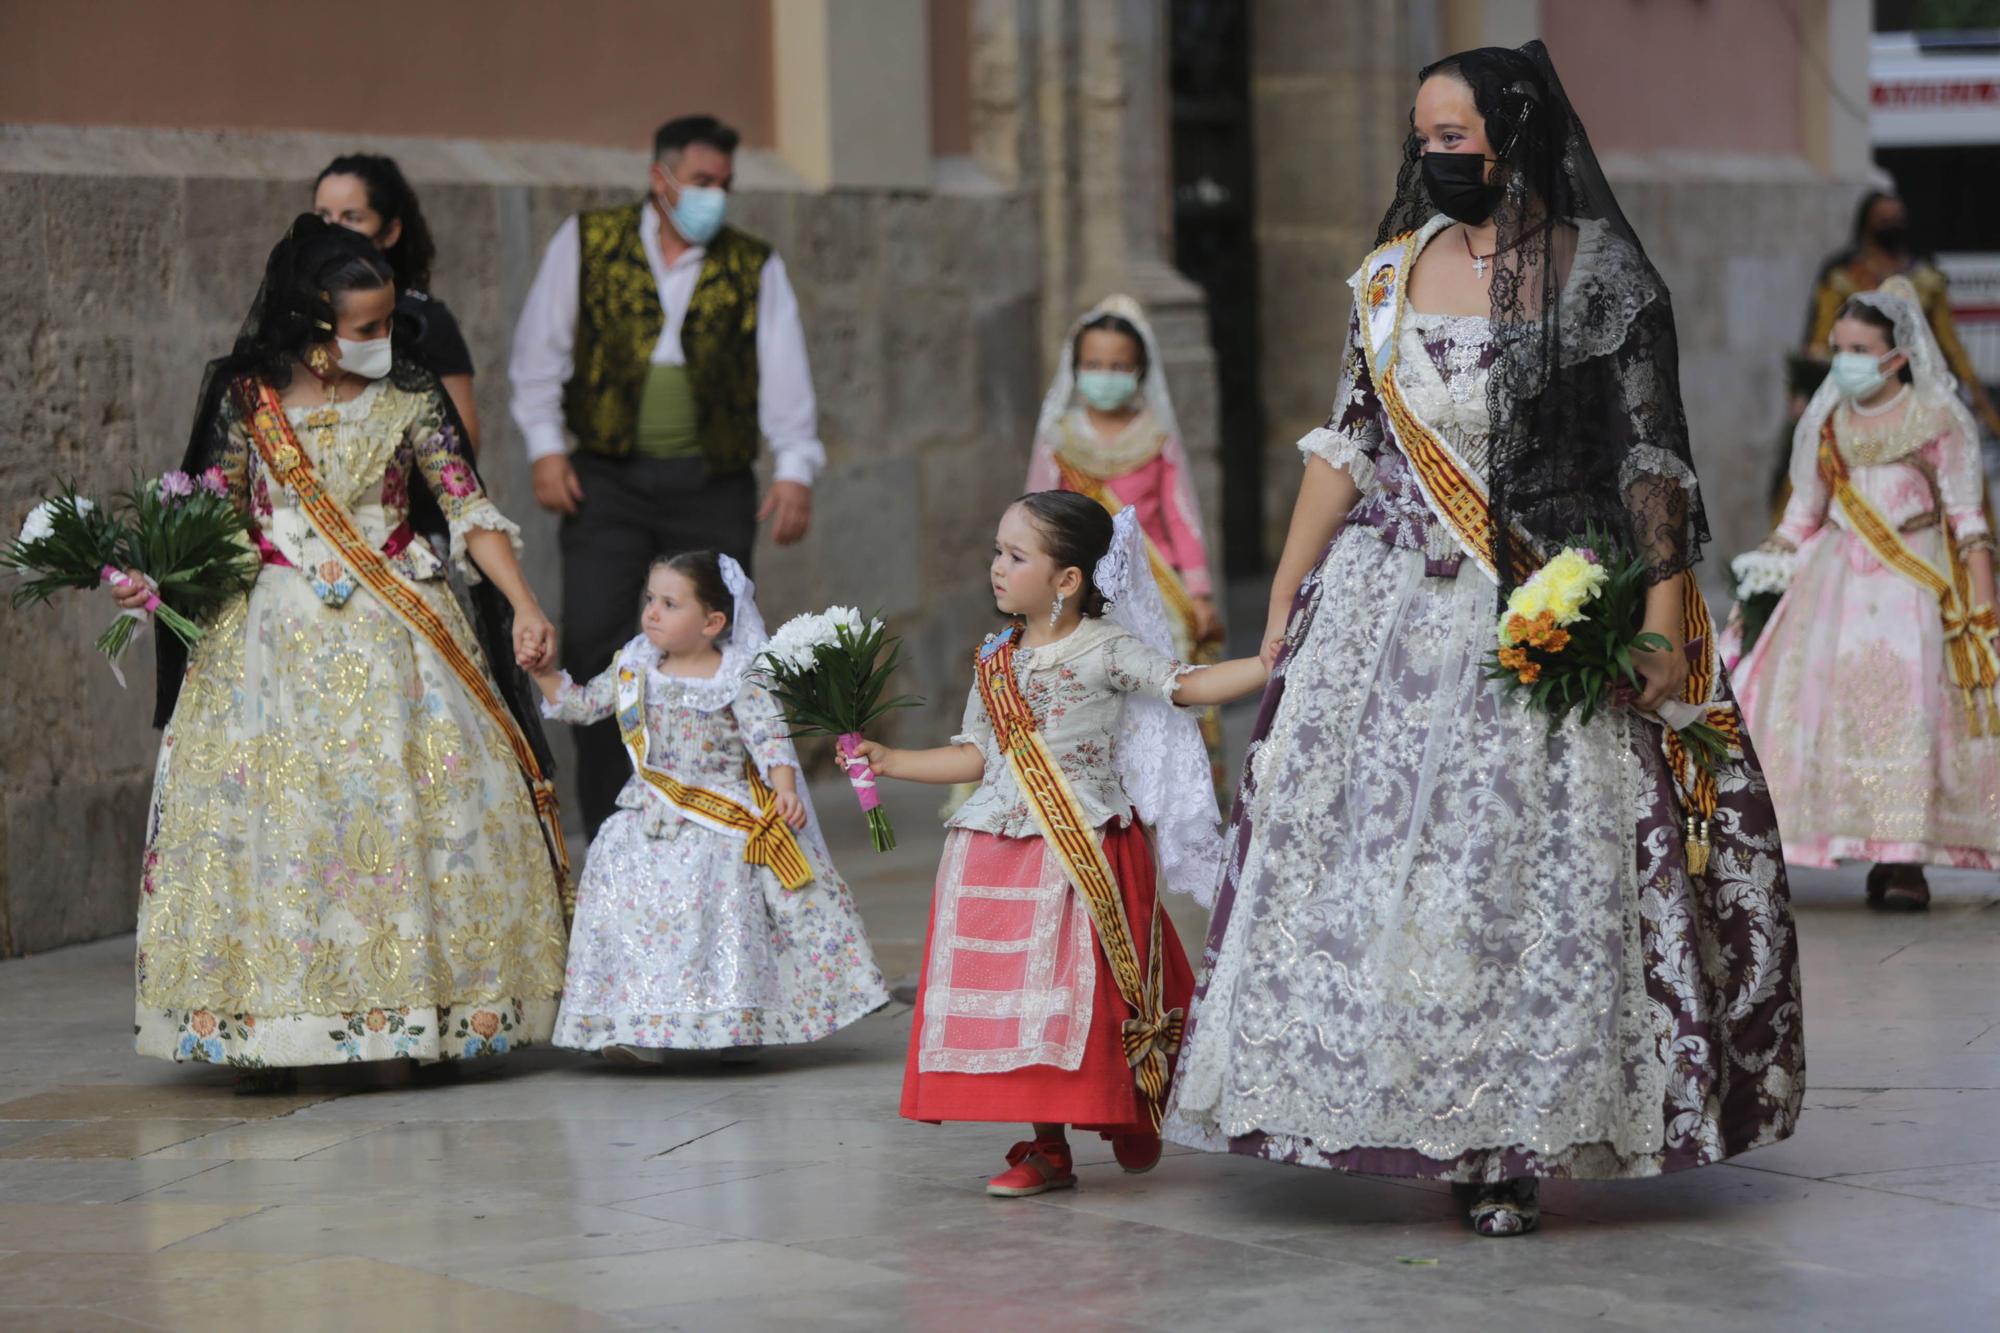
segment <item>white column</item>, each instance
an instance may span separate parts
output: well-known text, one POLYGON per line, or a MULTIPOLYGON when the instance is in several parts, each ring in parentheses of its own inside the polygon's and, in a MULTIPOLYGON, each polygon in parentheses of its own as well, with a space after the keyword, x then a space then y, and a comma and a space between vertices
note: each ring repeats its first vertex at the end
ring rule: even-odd
POLYGON ((816 188, 925 189, 931 184, 928 15, 925 0, 774 0, 772 58, 777 153, 816 188))

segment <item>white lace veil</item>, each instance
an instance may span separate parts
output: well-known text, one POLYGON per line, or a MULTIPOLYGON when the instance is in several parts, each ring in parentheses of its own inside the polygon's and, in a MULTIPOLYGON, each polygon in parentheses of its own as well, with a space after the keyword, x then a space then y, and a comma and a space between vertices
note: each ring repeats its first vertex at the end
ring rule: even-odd
MULTIPOLYGON (((1169 889, 1188 894, 1204 907, 1212 907, 1222 868, 1224 844, 1209 758, 1194 714, 1158 698, 1135 693, 1127 695, 1118 747, 1118 768, 1123 788, 1153 834, 1162 878, 1169 889)), ((1093 583, 1110 603, 1108 618, 1166 657, 1175 655, 1165 608, 1149 566, 1144 534, 1134 509, 1127 507, 1114 518, 1114 542, 1093 571, 1093 583)))
MULTIPOLYGON (((1906 276, 1893 276, 1875 290, 1858 294, 1852 299, 1871 306, 1888 316, 1894 324, 1894 348, 1908 355, 1913 381, 1913 406, 1920 405, 1943 414, 1964 440, 1977 443, 1981 437, 1923 312, 1917 292, 1906 276)), ((1843 397, 1830 374, 1817 389, 1795 431, 1790 476, 1795 490, 1805 490, 1817 472, 1819 443, 1824 425, 1843 397)))
POLYGON ((1101 316, 1113 315, 1128 321, 1140 332, 1147 368, 1141 383, 1142 404, 1165 432, 1179 438, 1178 424, 1157 340, 1140 304, 1132 297, 1119 294, 1109 296, 1077 319, 1069 329, 1062 347, 1058 349, 1056 372, 1045 395, 1036 431, 1037 440, 1046 439, 1076 400, 1074 365, 1076 340, 1084 327, 1101 316))

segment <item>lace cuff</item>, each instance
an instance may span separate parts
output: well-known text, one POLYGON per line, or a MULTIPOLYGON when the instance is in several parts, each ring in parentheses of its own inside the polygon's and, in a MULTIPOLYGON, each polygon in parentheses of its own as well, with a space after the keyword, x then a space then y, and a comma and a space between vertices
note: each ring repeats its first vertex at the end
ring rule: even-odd
POLYGON ((560 673, 560 679, 555 698, 542 697, 540 708, 541 716, 548 720, 563 720, 564 709, 573 702, 578 689, 572 677, 565 670, 560 673))
POLYGON ((466 539, 468 533, 479 530, 499 531, 506 534, 517 557, 522 553, 524 545, 519 526, 507 518, 490 502, 482 498, 469 505, 457 516, 450 520, 450 558, 469 584, 479 583, 483 577, 468 555, 466 539))
POLYGON ((1629 491, 1643 476, 1657 476, 1673 482, 1691 494, 1697 489, 1697 479, 1691 468, 1682 460, 1668 451, 1652 445, 1638 445, 1633 448, 1621 464, 1620 489, 1629 491))
POLYGON ((1372 486, 1374 478, 1374 463, 1365 443, 1354 430, 1320 426, 1299 439, 1297 446, 1304 456, 1319 456, 1336 468, 1346 471, 1358 489, 1367 490, 1372 486))

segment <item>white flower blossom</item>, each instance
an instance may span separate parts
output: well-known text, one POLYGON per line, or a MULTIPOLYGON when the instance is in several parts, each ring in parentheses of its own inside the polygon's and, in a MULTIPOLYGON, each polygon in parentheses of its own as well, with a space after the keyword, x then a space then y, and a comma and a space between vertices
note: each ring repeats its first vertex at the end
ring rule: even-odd
POLYGON ((1737 596, 1745 598, 1762 594, 1782 594, 1788 589, 1796 564, 1796 556, 1791 552, 1757 549, 1738 555, 1730 564, 1737 581, 1737 596))
POLYGON ((56 508, 55 502, 44 500, 32 509, 24 522, 19 539, 22 544, 29 544, 43 540, 51 536, 54 529, 53 518, 56 508))

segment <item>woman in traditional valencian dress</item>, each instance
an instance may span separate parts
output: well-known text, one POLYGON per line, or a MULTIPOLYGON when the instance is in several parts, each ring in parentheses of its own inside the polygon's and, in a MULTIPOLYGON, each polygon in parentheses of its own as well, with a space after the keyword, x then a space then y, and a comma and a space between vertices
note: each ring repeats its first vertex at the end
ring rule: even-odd
POLYGON ((136 1043, 141 1054, 260 1070, 250 1086, 283 1084, 288 1067, 411 1057, 426 1060, 491 1055, 549 1036, 563 980, 562 850, 536 724, 525 712, 518 665, 548 661, 554 634, 516 564, 517 529, 485 497, 437 378, 391 348, 395 292, 389 266, 364 236, 304 215, 271 253, 264 286, 233 354, 211 365, 185 467, 220 468, 264 563, 253 590, 214 619, 184 667, 162 652, 162 743, 150 820, 138 928, 136 1043), (440 561, 407 523, 412 485, 430 489, 448 522, 452 558, 471 561, 478 633, 449 593, 440 561))
POLYGON ((1792 567, 1789 586, 1753 647, 1734 672, 1747 724, 1763 749, 1791 863, 1827 867, 1847 859, 1872 862, 1867 891, 1871 906, 1918 911, 1930 904, 1924 865, 2000 869, 2000 705, 1995 698, 1994 538, 1982 508, 1977 432, 1908 278, 1892 277, 1877 290, 1850 297, 1831 327, 1832 372, 1814 397, 1795 434, 1791 500, 1781 524, 1758 558, 1792 567))
POLYGON ((1754 757, 1742 746, 1709 784, 1664 746, 1660 717, 1734 719, 1689 569, 1707 535, 1680 402, 1669 296, 1612 198, 1542 46, 1467 52, 1424 70, 1400 192, 1360 273, 1343 379, 1328 425, 1305 438, 1306 470, 1273 594, 1266 648, 1275 664, 1242 776, 1231 857, 1206 947, 1206 979, 1182 1054, 1168 1136, 1275 1161, 1449 1181, 1480 1235, 1517 1235, 1537 1226, 1539 1177, 1640 1177, 1716 1161, 1790 1134, 1803 1092, 1797 955, 1777 827, 1754 757), (1589 719, 1556 724, 1486 678, 1503 593, 1568 539, 1605 533, 1650 565, 1644 624, 1670 648, 1636 655, 1644 689, 1589 719))

